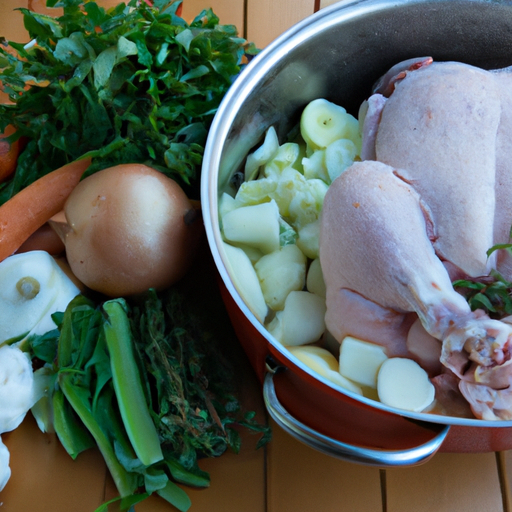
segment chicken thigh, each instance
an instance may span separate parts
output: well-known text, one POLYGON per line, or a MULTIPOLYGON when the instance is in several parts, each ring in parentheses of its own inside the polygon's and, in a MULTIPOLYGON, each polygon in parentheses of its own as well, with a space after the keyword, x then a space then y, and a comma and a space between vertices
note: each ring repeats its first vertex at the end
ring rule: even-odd
MULTIPOLYGON (((387 99, 379 93, 377 101, 371 101, 380 111, 370 113, 369 118, 379 123, 363 133, 363 145, 375 159, 356 163, 335 180, 325 198, 321 226, 320 257, 327 288, 326 328, 341 342, 345 335, 351 334, 387 346, 388 355, 405 355, 418 359, 417 342, 439 345, 440 362, 464 384, 459 387, 477 417, 488 419, 512 419, 512 393, 502 391, 509 388, 512 377, 511 352, 512 328, 509 324, 491 319, 480 311, 472 313, 466 301, 452 286, 453 275, 481 276, 496 268, 508 278, 512 277, 510 257, 500 251, 488 258, 487 251, 494 244, 508 242, 512 220, 512 95, 512 77, 508 70, 489 72, 465 64, 429 62, 400 75, 387 99), (416 323, 418 317, 425 334, 418 337, 416 323)), ((440 371, 429 363, 429 372, 440 371)))

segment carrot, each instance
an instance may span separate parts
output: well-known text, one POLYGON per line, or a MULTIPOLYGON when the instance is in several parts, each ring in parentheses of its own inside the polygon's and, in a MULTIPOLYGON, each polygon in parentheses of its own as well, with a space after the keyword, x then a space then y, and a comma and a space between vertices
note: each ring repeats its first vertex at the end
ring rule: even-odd
POLYGON ((14 253, 28 238, 54 215, 62 209, 67 198, 79 181, 84 172, 90 164, 91 160, 87 157, 70 163, 40 178, 19 192, 0 207, 0 261, 14 253))
POLYGON ((0 182, 3 181, 13 173, 16 167, 17 160, 20 150, 20 141, 17 139, 15 143, 10 143, 5 139, 14 133, 15 129, 12 125, 8 125, 5 130, 0 136, 0 182))

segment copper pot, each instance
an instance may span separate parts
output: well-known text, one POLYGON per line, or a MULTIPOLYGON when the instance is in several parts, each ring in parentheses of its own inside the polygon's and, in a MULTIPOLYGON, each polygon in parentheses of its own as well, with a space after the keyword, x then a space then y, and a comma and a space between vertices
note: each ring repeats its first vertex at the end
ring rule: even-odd
POLYGON ((495 422, 422 413, 408 413, 353 394, 316 375, 270 335, 248 308, 236 287, 222 247, 218 218, 218 197, 268 127, 274 124, 281 141, 298 121, 302 108, 312 99, 323 97, 342 105, 354 114, 376 80, 395 63, 413 57, 429 55, 436 60, 456 60, 489 69, 512 65, 512 1, 454 0, 346 0, 324 9, 291 28, 253 59, 236 80, 220 106, 211 128, 205 152, 202 174, 202 208, 209 244, 220 275, 223 296, 237 334, 261 382, 268 411, 278 424, 298 439, 321 451, 343 459, 381 467, 416 465, 425 461, 439 450, 455 452, 487 452, 512 448, 512 421, 495 422))

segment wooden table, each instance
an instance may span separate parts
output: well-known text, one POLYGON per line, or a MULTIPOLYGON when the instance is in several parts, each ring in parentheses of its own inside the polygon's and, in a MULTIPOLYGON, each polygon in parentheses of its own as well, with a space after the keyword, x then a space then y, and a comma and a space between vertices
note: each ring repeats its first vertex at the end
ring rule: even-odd
MULTIPOLYGON (((438 453, 428 462, 415 468, 383 470, 356 465, 325 456, 296 441, 275 425, 272 442, 264 449, 255 451, 255 437, 244 435, 241 454, 227 453, 220 458, 202 461, 202 467, 210 472, 212 481, 210 489, 190 491, 193 512, 457 512, 512 512, 512 500, 509 493, 512 475, 512 452, 476 454, 456 454, 438 453)), ((62 511, 91 512, 105 500, 115 495, 115 489, 98 452, 91 450, 71 461, 54 436, 42 434, 37 428, 32 418, 28 417, 19 429, 3 437, 11 452, 12 478, 0 496, 0 511, 5 512, 58 512, 62 511)), ((189 20, 203 8, 212 7, 223 23, 236 24, 243 36, 262 47, 295 23, 333 2, 326 0, 185 0, 183 16, 189 20)), ((20 14, 12 11, 17 7, 26 7, 46 13, 45 0, 0 0, 0 35, 21 42, 25 34, 20 14)), ((265 417, 260 388, 244 355, 239 353, 239 372, 242 379, 244 400, 249 407, 256 409, 261 417, 265 417)), ((157 498, 152 498, 137 507, 137 511, 172 511, 170 507, 157 498)), ((101 5, 114 5, 117 1, 101 0, 101 5)))

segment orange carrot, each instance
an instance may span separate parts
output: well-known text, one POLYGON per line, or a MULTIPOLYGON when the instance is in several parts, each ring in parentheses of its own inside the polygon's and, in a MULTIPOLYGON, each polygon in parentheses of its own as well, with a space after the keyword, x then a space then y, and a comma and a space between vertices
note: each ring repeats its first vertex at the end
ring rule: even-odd
POLYGON ((68 164, 42 177, 25 188, 18 193, 0 207, 0 261, 11 255, 38 229, 63 208, 65 201, 91 162, 88 157, 68 164))
POLYGON ((12 125, 8 125, 5 130, 0 136, 0 181, 2 181, 9 177, 15 171, 17 159, 20 151, 20 141, 18 140, 12 144, 6 141, 6 138, 14 133, 15 129, 12 125))

